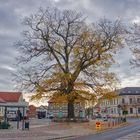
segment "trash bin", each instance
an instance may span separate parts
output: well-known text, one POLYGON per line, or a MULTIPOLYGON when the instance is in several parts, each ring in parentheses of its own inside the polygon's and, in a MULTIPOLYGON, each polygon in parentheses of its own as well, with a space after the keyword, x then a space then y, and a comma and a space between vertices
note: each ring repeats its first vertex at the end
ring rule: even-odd
POLYGON ((123 118, 123 122, 126 122, 126 118, 123 118))
POLYGON ((11 125, 7 122, 1 122, 0 125, 0 129, 8 129, 10 126, 11 125))
POLYGON ((25 121, 25 129, 28 129, 29 131, 29 121, 25 121))

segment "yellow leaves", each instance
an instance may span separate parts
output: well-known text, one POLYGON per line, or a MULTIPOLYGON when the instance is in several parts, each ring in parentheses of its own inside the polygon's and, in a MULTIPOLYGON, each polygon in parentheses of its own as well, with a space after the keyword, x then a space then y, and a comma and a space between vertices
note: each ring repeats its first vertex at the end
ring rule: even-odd
POLYGON ((49 102, 53 102, 58 103, 67 102, 67 95, 62 94, 64 95, 61 94, 57 94, 59 93, 55 94, 51 97, 49 102))
POLYGON ((116 90, 108 87, 101 86, 103 87, 98 86, 98 87, 95 88, 96 95, 98 96, 99 101, 103 99, 104 100, 105 99, 110 100, 114 98, 118 97, 117 92, 115 91, 116 90))
POLYGON ((111 92, 103 94, 103 98, 106 99, 110 100, 117 97, 118 95, 114 92, 111 92))
POLYGON ((53 76, 53 80, 57 82, 58 82, 64 86, 68 86, 69 81, 73 78, 72 77, 71 73, 55 73, 53 76))
POLYGON ((90 35, 89 31, 85 31, 81 34, 81 38, 84 40, 85 40, 89 39, 90 35))
POLYGON ((91 101, 95 102, 96 100, 96 95, 94 93, 84 90, 80 89, 78 90, 76 89, 72 91, 68 94, 57 91, 51 96, 53 97, 50 97, 50 101, 49 102, 61 103, 68 102, 70 100, 74 101, 75 102, 90 101, 91 101))
POLYGON ((35 93, 35 94, 31 96, 30 100, 33 101, 34 100, 38 100, 42 99, 42 93, 35 93))
POLYGON ((96 100, 96 96, 94 92, 90 92, 85 90, 80 89, 82 90, 76 90, 77 96, 77 98, 82 98, 84 100, 88 100, 89 101, 90 100, 95 101, 96 100))
POLYGON ((81 48, 80 46, 76 46, 73 48, 73 52, 76 57, 79 53, 81 48))
POLYGON ((118 95, 116 91, 112 91, 107 89, 104 89, 101 94, 100 98, 101 100, 104 99, 111 100, 111 99, 119 97, 118 96, 118 95))
POLYGON ((60 42, 58 41, 56 41, 55 45, 55 49, 57 49, 60 53, 62 50, 62 46, 60 42))
POLYGON ((76 82, 74 83, 74 87, 78 89, 79 88, 87 88, 87 87, 84 82, 80 81, 82 82, 76 82))
POLYGON ((65 73, 67 74, 59 72, 55 72, 49 79, 45 79, 45 80, 41 82, 41 86, 42 84, 44 88, 45 86, 46 88, 50 86, 50 85, 63 83, 67 84, 71 79, 72 77, 71 73, 65 73))

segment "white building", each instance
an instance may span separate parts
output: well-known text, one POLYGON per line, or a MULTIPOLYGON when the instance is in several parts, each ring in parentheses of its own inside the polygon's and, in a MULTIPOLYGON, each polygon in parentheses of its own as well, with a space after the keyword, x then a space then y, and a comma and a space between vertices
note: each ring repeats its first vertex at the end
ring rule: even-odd
POLYGON ((124 88, 123 88, 119 90, 118 91, 118 97, 115 98, 110 100, 101 100, 100 104, 97 106, 101 109, 99 109, 101 114, 105 114, 109 115, 114 116, 124 115, 126 112, 127 116, 140 116, 140 87, 126 87, 124 88))
POLYGON ((21 112, 22 114, 23 112, 23 107, 25 108, 25 112, 24 112, 26 116, 26 112, 28 108, 28 104, 25 100, 24 98, 23 100, 23 96, 21 92, 0 92, 0 116, 3 117, 5 113, 5 106, 7 110, 6 109, 7 114, 9 113, 14 114, 14 112, 17 113, 18 108, 21 112))
MULTIPOLYGON (((68 104, 66 100, 60 101, 57 100, 56 102, 56 100, 52 98, 48 103, 48 112, 49 114, 53 114, 54 117, 59 117, 59 116, 63 117, 67 117, 68 113, 68 104), (60 114, 61 112, 61 116, 60 114)), ((75 117, 85 117, 85 101, 80 100, 76 100, 74 104, 74 111, 75 117)))

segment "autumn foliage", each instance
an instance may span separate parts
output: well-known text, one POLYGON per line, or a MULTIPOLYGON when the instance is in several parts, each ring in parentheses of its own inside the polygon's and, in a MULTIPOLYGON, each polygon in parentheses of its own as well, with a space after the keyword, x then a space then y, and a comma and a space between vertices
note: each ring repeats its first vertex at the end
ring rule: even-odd
POLYGON ((103 19, 95 23, 90 24, 86 22, 86 18, 82 14, 75 11, 67 10, 61 11, 57 9, 50 9, 52 8, 44 9, 40 8, 38 12, 35 14, 25 18, 23 24, 26 26, 27 30, 23 31, 23 39, 16 44, 21 55, 18 59, 19 63, 22 64, 17 75, 18 75, 17 81, 21 84, 24 89, 32 90, 36 93, 31 99, 36 99, 58 97, 67 100, 68 104, 68 118, 74 117, 74 108, 73 104, 75 100, 79 99, 88 100, 96 100, 98 95, 99 96, 106 94, 109 92, 114 90, 117 83, 117 79, 114 73, 109 72, 109 68, 114 62, 113 56, 117 51, 123 47, 123 29, 120 21, 116 20, 117 21, 112 22, 106 19, 103 19))

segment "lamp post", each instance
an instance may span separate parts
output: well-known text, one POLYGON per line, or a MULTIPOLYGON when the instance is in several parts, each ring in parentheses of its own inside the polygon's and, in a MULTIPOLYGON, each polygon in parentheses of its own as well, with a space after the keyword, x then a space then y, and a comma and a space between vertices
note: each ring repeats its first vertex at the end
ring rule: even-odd
POLYGON ((118 119, 118 123, 122 122, 121 121, 121 107, 120 103, 117 107, 118 109, 118 116, 119 114, 118 119))
POLYGON ((126 103, 122 105, 121 108, 123 112, 124 118, 125 123, 126 121, 126 116, 128 113, 128 109, 127 111, 128 105, 127 103, 126 103))
POLYGON ((121 105, 119 103, 118 108, 118 112, 120 118, 121 112, 121 105))

